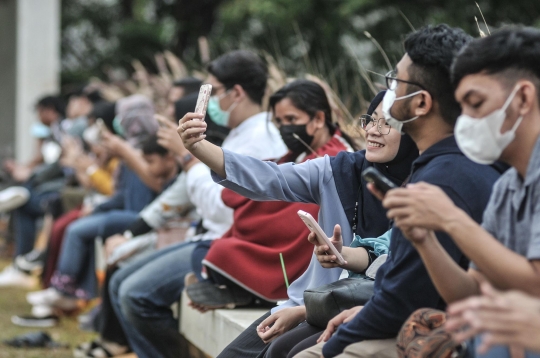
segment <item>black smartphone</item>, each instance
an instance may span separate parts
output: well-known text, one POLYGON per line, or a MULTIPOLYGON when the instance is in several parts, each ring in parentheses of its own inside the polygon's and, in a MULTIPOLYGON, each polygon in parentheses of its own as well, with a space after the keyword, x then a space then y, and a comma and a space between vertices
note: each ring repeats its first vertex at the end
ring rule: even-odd
POLYGON ((362 177, 369 183, 373 183, 375 186, 381 193, 386 194, 388 191, 397 187, 395 184, 383 175, 374 167, 369 167, 362 172, 362 177))

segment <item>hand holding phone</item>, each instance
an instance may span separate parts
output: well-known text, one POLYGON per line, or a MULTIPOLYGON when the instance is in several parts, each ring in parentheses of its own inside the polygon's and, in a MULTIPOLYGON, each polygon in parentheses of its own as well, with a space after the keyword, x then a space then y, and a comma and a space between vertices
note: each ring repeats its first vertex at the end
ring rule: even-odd
POLYGON ((211 95, 212 89, 212 85, 208 84, 205 84, 201 86, 196 104, 194 113, 199 114, 200 114, 204 117, 200 120, 204 121, 204 118, 206 114, 207 108, 211 95))
POLYGON ((332 254, 336 256, 336 260, 339 265, 345 265, 346 262, 340 252, 336 248, 331 241, 326 235, 322 229, 312 216, 312 215, 304 211, 300 210, 297 213, 306 226, 310 229, 310 231, 316 235, 319 244, 323 245, 327 245, 332 254))
POLYGON ((97 128, 98 128, 98 143, 101 142, 103 135, 103 133, 108 131, 106 126, 102 118, 98 118, 95 123, 97 128))
POLYGON ((376 189, 384 195, 390 190, 398 187, 394 183, 387 178, 374 167, 369 167, 362 172, 362 177, 369 183, 373 183, 376 189))

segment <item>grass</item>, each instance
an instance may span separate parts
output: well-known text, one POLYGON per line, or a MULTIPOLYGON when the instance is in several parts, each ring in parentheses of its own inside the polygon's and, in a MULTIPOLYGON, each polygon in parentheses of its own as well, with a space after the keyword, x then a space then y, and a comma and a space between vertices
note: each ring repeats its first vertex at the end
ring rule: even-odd
MULTIPOLYGON (((78 328, 78 323, 76 317, 63 317, 57 327, 44 329, 56 341, 69 344, 70 348, 56 349, 31 349, 11 348, 0 343, 0 358, 50 358, 48 357, 62 358, 73 357, 72 350, 76 345, 95 338, 97 334, 83 331, 78 328)), ((30 291, 19 288, 0 288, 0 341, 13 338, 18 335, 43 330, 40 328, 25 328, 16 326, 11 323, 11 316, 17 314, 29 314, 31 307, 26 301, 25 296, 30 291)), ((0 259, 0 267, 6 267, 9 263, 9 259, 0 259)))

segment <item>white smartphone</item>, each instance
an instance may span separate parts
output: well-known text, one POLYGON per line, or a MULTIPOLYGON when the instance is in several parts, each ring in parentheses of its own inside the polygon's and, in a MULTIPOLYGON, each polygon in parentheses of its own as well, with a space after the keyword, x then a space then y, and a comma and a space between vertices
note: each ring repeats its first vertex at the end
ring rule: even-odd
POLYGON ((205 84, 201 86, 198 98, 196 104, 194 113, 200 114, 203 115, 203 121, 206 114, 206 113, 209 100, 211 96, 212 89, 212 85, 208 84, 205 84))
POLYGON ((346 263, 341 254, 331 242, 317 222, 312 216, 312 215, 304 211, 300 210, 297 213, 301 219, 310 230, 312 232, 317 236, 318 240, 321 245, 327 245, 332 254, 336 256, 336 260, 338 264, 343 265, 346 263))

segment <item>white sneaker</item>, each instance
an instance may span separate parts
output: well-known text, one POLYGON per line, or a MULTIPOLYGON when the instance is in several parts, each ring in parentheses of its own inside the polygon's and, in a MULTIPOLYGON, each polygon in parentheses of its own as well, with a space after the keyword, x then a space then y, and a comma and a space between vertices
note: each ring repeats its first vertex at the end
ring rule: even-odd
POLYGON ((7 212, 16 209, 21 206, 25 204, 30 198, 30 192, 25 187, 14 186, 0 191, 0 212, 7 212))
POLYGON ((27 274, 17 269, 12 265, 8 265, 0 274, 0 287, 13 287, 32 288, 37 285, 37 278, 27 274))
POLYGON ((75 298, 67 297, 54 288, 49 288, 44 290, 33 292, 27 294, 26 298, 29 303, 34 306, 46 306, 59 308, 63 310, 72 310, 77 308, 77 304, 78 300, 75 298))
POLYGON ((37 306, 32 306, 31 312, 32 316, 37 317, 46 317, 54 315, 54 310, 52 307, 43 305, 35 305, 37 306))

